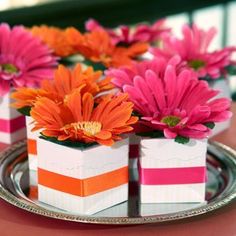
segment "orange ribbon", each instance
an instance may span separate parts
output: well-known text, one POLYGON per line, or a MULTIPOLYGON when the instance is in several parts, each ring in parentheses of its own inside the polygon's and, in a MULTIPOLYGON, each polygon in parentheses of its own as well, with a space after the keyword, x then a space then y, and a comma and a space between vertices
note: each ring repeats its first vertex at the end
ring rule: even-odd
POLYGON ((43 186, 63 192, 78 196, 83 197, 91 195, 110 189, 117 187, 124 184, 128 183, 128 165, 119 169, 96 176, 83 179, 79 179, 62 175, 57 173, 52 172, 44 169, 38 168, 38 183, 43 186))
POLYGON ((27 141, 27 145, 28 153, 33 155, 37 155, 37 144, 36 140, 32 139, 28 139, 27 141))

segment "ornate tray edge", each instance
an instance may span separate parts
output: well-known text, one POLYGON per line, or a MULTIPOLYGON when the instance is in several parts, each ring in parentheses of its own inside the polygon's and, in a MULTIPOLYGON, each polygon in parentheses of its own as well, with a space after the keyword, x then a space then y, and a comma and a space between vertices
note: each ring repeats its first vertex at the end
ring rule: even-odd
MULTIPOLYGON (((117 225, 138 224, 157 223, 161 223, 169 221, 174 221, 201 215, 204 214, 209 213, 226 205, 233 201, 236 197, 236 182, 231 187, 229 193, 222 199, 218 199, 207 205, 196 208, 197 209, 188 210, 181 212, 162 215, 138 217, 131 218, 125 217, 115 217, 111 218, 107 217, 80 216, 63 213, 57 213, 53 211, 47 210, 41 207, 27 201, 23 199, 19 199, 8 191, 0 183, 0 198, 13 205, 19 208, 27 211, 33 213, 51 218, 63 220, 83 223, 102 224, 117 225)), ((211 141, 209 144, 224 151, 230 156, 232 161, 236 164, 236 151, 229 147, 221 143, 211 141)), ((26 141, 22 141, 15 144, 8 148, 0 154, 0 160, 4 157, 8 156, 14 151, 18 149, 26 149, 26 141)))

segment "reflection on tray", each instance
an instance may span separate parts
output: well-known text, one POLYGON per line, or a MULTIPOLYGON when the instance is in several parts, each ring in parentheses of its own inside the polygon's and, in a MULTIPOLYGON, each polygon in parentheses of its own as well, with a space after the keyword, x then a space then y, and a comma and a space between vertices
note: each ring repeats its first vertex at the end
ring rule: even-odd
POLYGON ((188 210, 198 207, 203 206, 207 204, 207 202, 203 202, 205 203, 174 203, 176 204, 171 203, 153 204, 140 204, 140 215, 143 216, 157 215, 174 213, 177 212, 188 210))
MULTIPOLYGON (((129 200, 126 202, 117 205, 99 212, 93 215, 98 217, 110 217, 114 216, 119 217, 125 217, 146 216, 167 214, 179 212, 195 208, 206 205, 208 202, 200 203, 173 203, 151 204, 140 204, 139 199, 139 194, 137 172, 134 168, 132 175, 137 177, 132 179, 129 183, 129 200)), ((29 171, 29 177, 22 176, 21 180, 29 178, 29 185, 31 185, 26 188, 24 185, 24 191, 25 196, 32 200, 34 202, 51 210, 63 212, 66 212, 62 210, 58 209, 51 206, 38 202, 37 174, 36 171, 29 171)), ((212 170, 208 171, 208 175, 207 192, 206 199, 211 199, 217 193, 217 189, 219 189, 219 181, 216 181, 215 175, 217 174, 212 170)), ((23 187, 25 181, 21 181, 21 186, 23 187)), ((23 174, 26 175, 26 172, 23 174)))

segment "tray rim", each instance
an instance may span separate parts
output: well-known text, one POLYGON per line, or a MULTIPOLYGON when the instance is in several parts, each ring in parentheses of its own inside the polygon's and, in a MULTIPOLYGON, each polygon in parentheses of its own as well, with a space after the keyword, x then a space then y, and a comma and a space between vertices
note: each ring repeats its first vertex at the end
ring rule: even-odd
MULTIPOLYGON (((24 210, 35 214, 44 216, 50 218, 73 222, 84 223, 98 224, 115 225, 132 225, 137 224, 158 223, 171 222, 175 221, 205 214, 209 213, 222 207, 232 202, 236 197, 236 180, 231 187, 229 192, 223 199, 217 198, 208 204, 203 206, 200 206, 196 208, 182 211, 175 213, 171 213, 162 215, 158 215, 134 217, 104 217, 100 216, 98 217, 82 215, 77 215, 66 213, 61 213, 50 210, 33 203, 22 198, 19 198, 10 192, 0 183, 0 198, 4 200, 12 205, 24 210)), ((224 144, 214 141, 208 141, 209 144, 215 147, 220 149, 225 152, 230 156, 231 161, 233 161, 236 167, 236 150, 235 150, 224 144)), ((17 143, 9 147, 0 153, 0 159, 5 158, 13 152, 19 149, 26 149, 26 140, 17 143)))

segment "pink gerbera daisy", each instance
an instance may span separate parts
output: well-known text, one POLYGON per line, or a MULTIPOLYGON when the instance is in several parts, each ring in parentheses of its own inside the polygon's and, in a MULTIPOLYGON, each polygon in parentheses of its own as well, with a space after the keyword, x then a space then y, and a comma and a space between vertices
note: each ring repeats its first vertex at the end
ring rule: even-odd
POLYGON ((37 86, 42 79, 51 79, 53 75, 54 67, 57 63, 57 58, 52 55, 48 47, 40 42, 40 40, 34 37, 22 26, 16 26, 11 29, 8 24, 2 23, 0 26, 0 97, 10 91, 11 86, 16 87, 32 87, 37 86))
POLYGON ((88 31, 98 30, 103 30, 107 31, 111 38, 114 45, 120 44, 124 44, 129 45, 138 42, 143 42, 152 43, 162 39, 163 35, 168 34, 169 34, 170 30, 170 28, 165 27, 165 19, 162 19, 155 22, 151 25, 145 24, 140 24, 133 28, 132 30, 129 26, 125 25, 121 25, 116 29, 115 30, 108 28, 103 27, 99 22, 93 19, 91 19, 86 22, 85 26, 88 31))
POLYGON ((230 106, 230 100, 225 98, 213 99, 218 93, 218 91, 211 89, 205 81, 197 80, 189 69, 178 71, 176 67, 176 59, 174 58, 168 62, 164 63, 163 59, 155 59, 149 62, 140 62, 138 66, 140 70, 137 70, 137 65, 132 69, 123 69, 107 72, 114 77, 115 84, 119 81, 127 81, 127 83, 123 83, 122 89, 129 94, 130 99, 134 104, 134 110, 140 114, 142 124, 149 127, 153 130, 161 131, 166 138, 175 138, 178 136, 189 138, 206 138, 210 133, 209 124, 224 121, 231 117, 230 106))
MULTIPOLYGON (((134 80, 137 76, 144 77, 147 70, 151 70, 152 71, 160 77, 163 77, 164 75, 167 64, 172 65, 176 68, 176 72, 179 73, 183 69, 180 65, 181 59, 178 55, 169 59, 164 57, 153 58, 152 60, 145 60, 141 62, 134 62, 132 66, 126 67, 121 67, 118 69, 112 68, 106 71, 105 72, 106 75, 112 78, 112 83, 118 88, 122 90, 123 90, 124 85, 133 85, 134 81, 134 80)), ((196 74, 192 72, 192 77, 196 79, 197 79, 196 74)))
POLYGON ((185 24, 182 29, 183 39, 176 38, 175 36, 168 36, 163 39, 163 44, 162 48, 152 48, 150 51, 156 56, 163 56, 169 58, 177 54, 182 58, 182 66, 190 68, 196 72, 199 78, 206 78, 215 79, 220 77, 226 73, 226 67, 232 64, 231 57, 236 48, 234 47, 225 47, 224 49, 218 50, 211 52, 209 50, 209 46, 216 33, 216 29, 213 27, 206 31, 199 29, 195 24, 191 27, 185 24))

